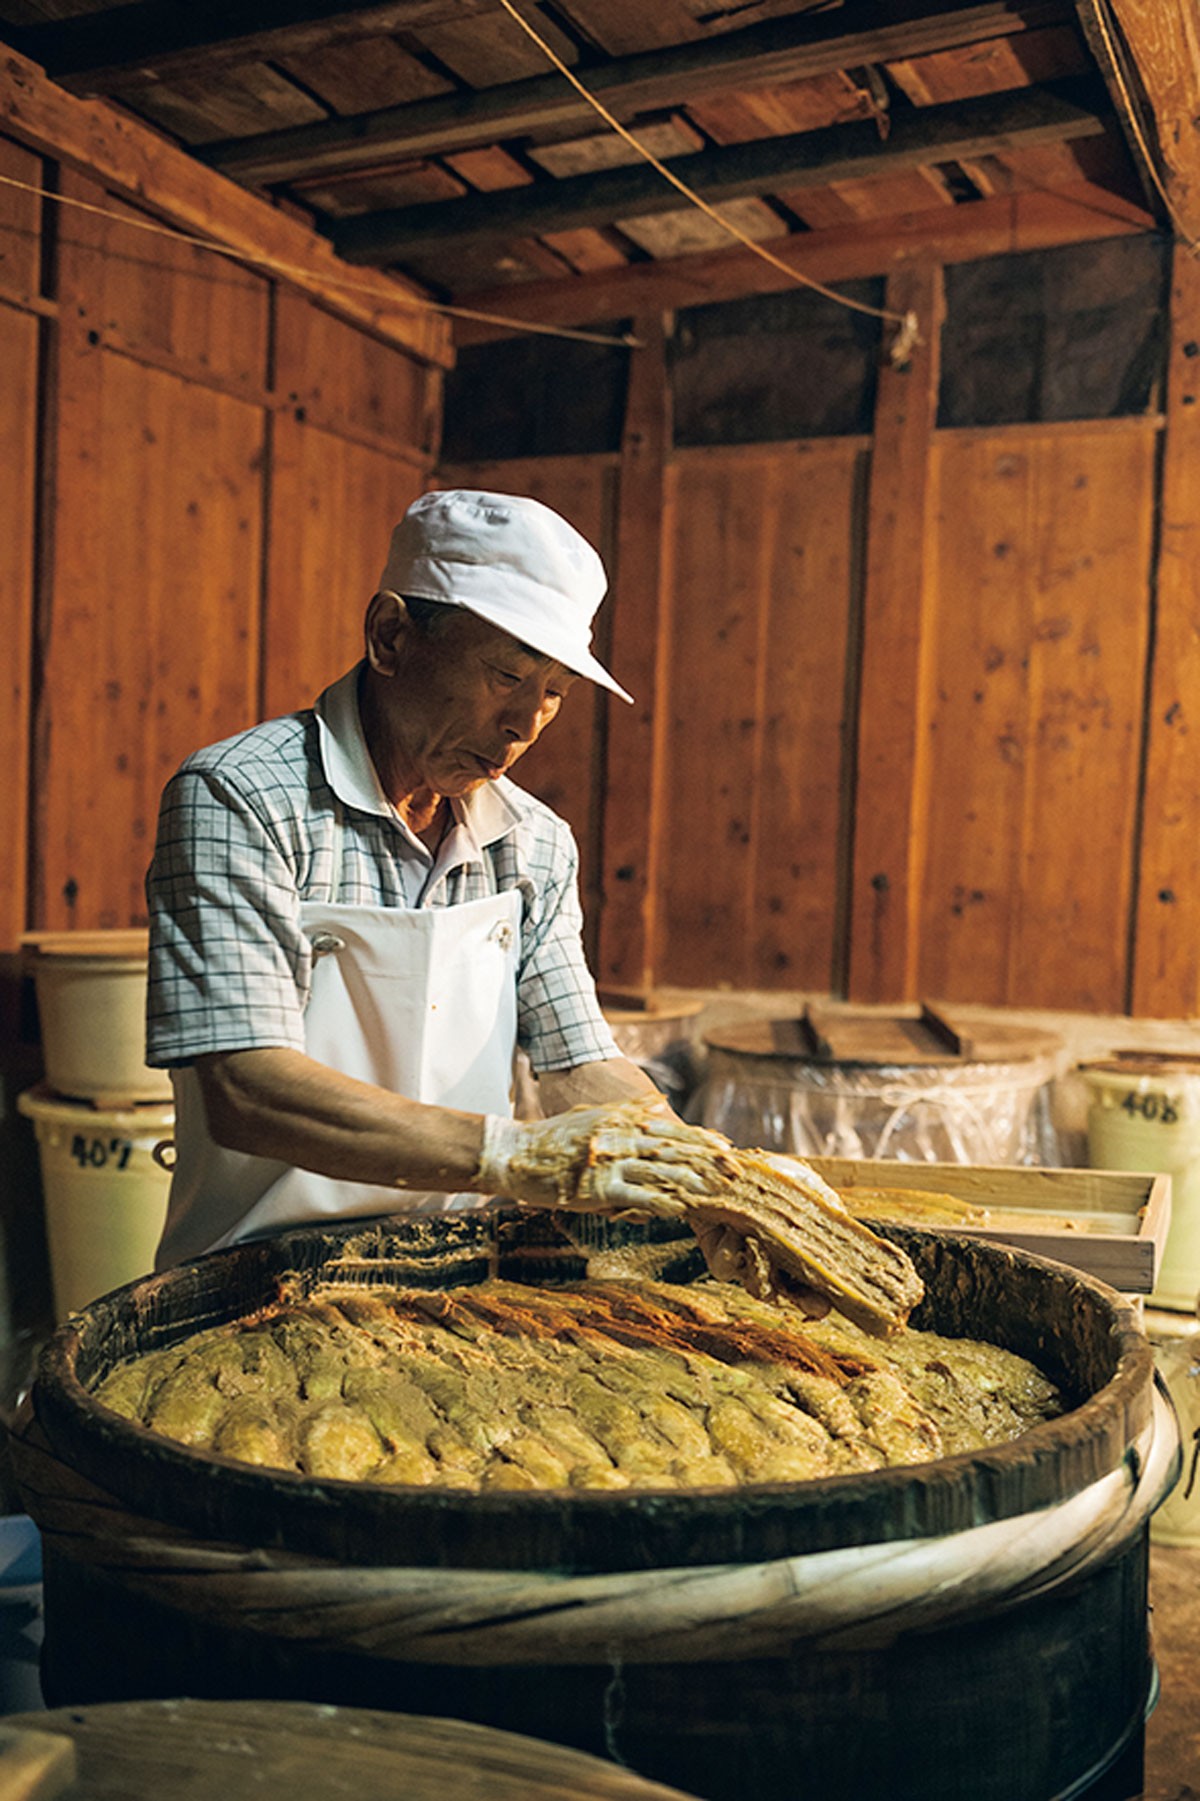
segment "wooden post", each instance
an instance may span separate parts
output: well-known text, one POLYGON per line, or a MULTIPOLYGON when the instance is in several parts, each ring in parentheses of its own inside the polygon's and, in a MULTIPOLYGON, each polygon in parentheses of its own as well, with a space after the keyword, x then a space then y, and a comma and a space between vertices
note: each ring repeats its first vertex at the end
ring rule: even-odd
POLYGON ((1165 441, 1163 457, 1155 633, 1148 714, 1141 850, 1139 858, 1130 1005, 1132 1013, 1164 1017, 1192 1016, 1200 1007, 1200 574, 1200 264, 1181 247, 1175 255, 1165 441))
POLYGON ((900 1001, 916 998, 920 880, 924 826, 925 669, 931 592, 926 579, 929 452, 936 411, 943 290, 941 265, 926 263, 893 274, 887 285, 887 307, 897 313, 916 312, 922 339, 906 369, 883 366, 876 407, 868 511, 856 788, 855 826, 847 990, 852 998, 865 1001, 900 1001))
POLYGON ((632 352, 618 485, 615 576, 610 655, 613 670, 635 699, 633 708, 614 698, 609 705, 603 825, 603 899, 599 933, 598 969, 602 983, 644 989, 653 984, 656 961, 658 871, 663 827, 664 735, 667 710, 667 564, 670 529, 667 465, 670 440, 670 405, 665 351, 671 316, 656 314, 635 319, 633 332, 641 347, 632 352))

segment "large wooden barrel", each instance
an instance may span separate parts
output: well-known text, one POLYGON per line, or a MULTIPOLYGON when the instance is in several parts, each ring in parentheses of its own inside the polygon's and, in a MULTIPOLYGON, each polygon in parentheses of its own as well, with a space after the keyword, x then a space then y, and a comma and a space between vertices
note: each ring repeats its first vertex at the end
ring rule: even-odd
MULTIPOLYGON (((225 1252, 116 1292, 67 1322, 46 1349, 35 1386, 36 1421, 15 1449, 25 1504, 44 1532, 46 1695, 52 1706, 171 1694, 300 1698, 450 1715, 605 1754, 646 1776, 718 1801, 752 1792, 771 1801, 799 1793, 798 1773, 829 1801, 878 1793, 924 1801, 1045 1801, 1137 1756, 1152 1674, 1146 1611, 1146 1517, 1163 1484, 1154 1471, 1152 1353, 1131 1311, 1113 1291, 1066 1268, 1000 1246, 895 1228, 928 1284, 915 1325, 992 1340, 1033 1358, 1071 1397, 1072 1410, 1004 1447, 866 1475, 696 1493, 486 1493, 384 1489, 254 1469, 163 1441, 98 1407, 87 1391, 113 1361, 251 1311, 272 1298, 282 1277, 450 1285, 498 1274, 542 1282, 579 1278, 587 1268, 579 1236, 601 1243, 607 1228, 588 1221, 569 1243, 550 1219, 463 1216, 325 1233, 306 1231, 225 1252)), ((688 1281, 700 1272, 693 1247, 654 1227, 666 1279, 688 1281)))

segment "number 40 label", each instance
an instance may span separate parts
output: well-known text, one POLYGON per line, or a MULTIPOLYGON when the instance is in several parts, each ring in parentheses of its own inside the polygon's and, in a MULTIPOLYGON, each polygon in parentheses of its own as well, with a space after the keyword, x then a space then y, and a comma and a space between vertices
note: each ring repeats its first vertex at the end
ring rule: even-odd
POLYGON ((72 1138, 70 1154, 81 1167, 103 1168, 111 1165, 120 1171, 127 1167, 133 1148, 133 1142, 122 1137, 100 1138, 77 1133, 72 1138))
POLYGON ((1150 1122, 1165 1124, 1177 1123, 1179 1119, 1178 1100, 1165 1094, 1149 1092, 1144 1093, 1130 1092, 1121 1104, 1123 1110, 1131 1115, 1140 1117, 1150 1122))

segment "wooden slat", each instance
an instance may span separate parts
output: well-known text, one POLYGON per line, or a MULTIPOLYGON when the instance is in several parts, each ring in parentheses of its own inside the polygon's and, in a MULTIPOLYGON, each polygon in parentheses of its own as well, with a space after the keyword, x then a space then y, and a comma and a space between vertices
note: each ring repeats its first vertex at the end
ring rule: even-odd
MULTIPOLYGON (((531 146, 529 153, 532 160, 557 179, 619 166, 637 166, 641 160, 637 150, 622 137, 596 120, 596 129, 581 137, 531 146)), ((662 160, 702 148, 703 138, 685 118, 677 113, 669 117, 639 125, 636 139, 645 149, 662 160)))
POLYGON ((274 60, 337 113, 359 113, 380 107, 401 105, 451 91, 453 83, 421 62, 394 38, 380 33, 372 35, 367 51, 359 37, 273 55, 274 60))
POLYGON ((1153 675, 1147 717, 1147 744, 1131 1007, 1136 1015, 1191 1017, 1200 1011, 1200 837, 1194 827, 1200 816, 1200 489, 1200 263, 1182 251, 1176 255, 1172 288, 1171 337, 1159 523, 1161 545, 1157 570, 1153 675))
POLYGON ((466 185, 438 163, 420 162, 355 172, 351 175, 322 177, 294 184, 292 192, 297 199, 333 217, 348 217, 382 208, 457 197, 466 191, 466 185))
POLYGON ((746 979, 752 987, 836 990, 842 982, 851 803, 847 751, 853 697, 851 651, 857 641, 858 563, 863 533, 869 453, 856 441, 812 442, 781 460, 777 474, 780 526, 765 601, 760 678, 760 730, 752 913, 746 979))
MULTIPOLYGON (((739 89, 771 88, 856 66, 1004 36, 1071 15, 1066 0, 991 0, 961 8, 941 0, 895 0, 887 20, 846 32, 846 17, 839 8, 811 17, 775 19, 709 40, 623 58, 587 71, 587 87, 622 119, 739 89)), ((246 180, 275 183, 301 172, 375 162, 381 154, 403 157, 594 125, 595 111, 557 74, 541 74, 526 80, 483 89, 465 106, 460 95, 378 111, 355 118, 214 146, 209 153, 214 164, 246 180)), ((103 91, 115 92, 115 70, 102 71, 103 91)), ((145 65, 142 48, 129 71, 132 80, 145 65)))
MULTIPOLYGON (((885 272, 922 255, 949 263, 1129 234, 1153 224, 1145 207, 1084 185, 1058 193, 1030 192, 873 224, 854 223, 842 229, 798 234, 772 246, 773 254, 801 275, 832 283, 885 272)), ((482 288, 458 296, 465 304, 530 322, 579 324, 633 315, 659 304, 667 310, 780 290, 791 285, 789 277, 744 249, 683 259, 667 268, 644 264, 587 280, 528 284, 518 289, 482 288)), ((456 327, 456 341, 466 345, 510 334, 504 328, 461 320, 456 327)))
POLYGON ((823 229, 827 223, 840 224, 847 217, 858 219, 890 219, 927 211, 934 207, 950 208, 955 203, 943 175, 937 167, 923 167, 892 174, 882 173, 870 179, 833 182, 826 188, 780 193, 778 198, 814 229, 823 229))
POLYGON ((509 187, 529 185, 533 179, 526 167, 499 144, 466 151, 445 157, 444 162, 470 186, 483 191, 492 191, 509 187))
POLYGON ((275 420, 271 453, 272 487, 263 642, 262 716, 271 717, 312 704, 320 692, 362 657, 364 616, 384 564, 392 528, 426 484, 410 461, 370 449, 285 412, 275 420))
POLYGON ((664 835, 661 960, 655 978, 685 986, 745 985, 746 949, 754 860, 752 819, 761 609, 772 563, 770 535, 778 520, 767 462, 714 457, 680 460, 676 469, 671 558, 671 633, 667 779, 669 796, 664 835))
MULTIPOLYGON (((716 20, 718 29, 728 15, 716 9, 708 9, 704 23, 696 15, 700 11, 685 0, 656 0, 654 7, 647 7, 642 0, 565 0, 564 11, 573 24, 610 54, 625 55, 659 46, 697 39, 705 35, 704 24, 716 20)), ((806 0, 798 0, 801 8, 806 0)))
POLYGON ((692 205, 645 217, 615 220, 615 226, 625 237, 652 256, 664 258, 690 254, 726 245, 734 240, 728 226, 755 242, 776 242, 788 236, 788 227, 774 209, 756 198, 723 202, 718 209, 720 218, 716 219, 692 205))
POLYGON ((218 83, 204 76, 180 77, 141 91, 138 97, 138 113, 189 146, 267 129, 289 129, 322 120, 329 115, 325 107, 283 73, 263 63, 248 63, 225 68, 218 83))
POLYGON ((670 405, 666 356, 667 321, 658 315, 635 320, 635 334, 642 346, 632 355, 620 460, 616 546, 616 583, 610 639, 617 674, 634 698, 633 708, 618 701, 608 706, 603 827, 603 909, 598 970, 602 980, 636 989, 654 986, 659 954, 659 873, 665 822, 665 729, 668 673, 666 562, 670 525, 667 484, 667 459, 670 441, 670 405))
MULTIPOLYGON (((441 20, 432 20, 420 27, 420 42, 436 64, 449 70, 475 91, 497 83, 506 84, 543 76, 547 67, 545 54, 508 14, 498 8, 468 16, 455 16, 454 9, 447 9, 441 20)), ((518 10, 523 10, 539 35, 568 67, 579 60, 579 49, 573 38, 561 29, 552 16, 529 0, 517 0, 518 10)))
POLYGON ((937 52, 886 64, 887 73, 916 105, 930 105, 985 92, 997 92, 1084 71, 1090 66, 1087 53, 1076 29, 1069 25, 1060 25, 937 52))
MULTIPOLYGON (((9 50, 0 55, 0 126, 18 140, 86 174, 188 232, 211 237, 254 259, 265 258, 287 268, 286 282, 317 299, 331 311, 429 361, 444 364, 451 359, 446 322, 411 299, 404 286, 393 278, 348 272, 314 234, 168 144, 160 136, 101 103, 80 101, 57 88, 31 63, 9 50)), ((133 232, 128 254, 136 257, 149 240, 133 232)))
POLYGON ((919 900, 927 805, 925 739, 932 595, 927 580, 930 440, 936 411, 943 298, 941 269, 930 263, 891 277, 886 302, 893 313, 916 312, 923 339, 906 370, 882 369, 876 407, 868 517, 856 779, 855 830, 848 988, 850 997, 874 1002, 917 998, 919 900))
POLYGON ((1104 136, 1071 143, 1000 152, 962 163, 963 169, 983 194, 1011 194, 1024 189, 1070 189, 1085 180, 1096 185, 1096 203, 1101 205, 1100 190, 1105 190, 1105 205, 1120 195, 1144 205, 1137 174, 1115 130, 1110 129, 1104 136))
POLYGON ((734 91, 689 101, 687 116, 718 144, 746 141, 753 138, 816 129, 870 114, 871 95, 842 69, 806 79, 749 91, 734 91))
MULTIPOLYGON (((1010 95, 983 97, 895 116, 885 143, 873 121, 858 121, 666 159, 665 167, 711 202, 758 196, 785 189, 823 186, 832 181, 896 174, 924 163, 982 155, 999 143, 1007 147, 1074 140, 1102 133, 1107 109, 1102 84, 1089 78, 1056 83, 1010 95)), ((517 191, 404 208, 331 224, 328 231, 338 253, 355 264, 383 264, 435 245, 534 233, 677 209, 678 192, 654 168, 611 168, 517 191)))
POLYGON ((555 254, 562 258, 579 274, 588 274, 626 266, 629 259, 628 254, 615 239, 616 235, 592 228, 582 228, 577 230, 546 234, 545 242, 555 254))
POLYGON ((1073 433, 956 433, 936 442, 934 462, 938 522, 937 635, 924 727, 930 748, 927 850, 921 907, 920 988, 945 999, 1118 1013, 1124 1006, 1147 633, 1156 436, 1153 424, 1113 431, 1100 422, 1079 424, 1073 433))

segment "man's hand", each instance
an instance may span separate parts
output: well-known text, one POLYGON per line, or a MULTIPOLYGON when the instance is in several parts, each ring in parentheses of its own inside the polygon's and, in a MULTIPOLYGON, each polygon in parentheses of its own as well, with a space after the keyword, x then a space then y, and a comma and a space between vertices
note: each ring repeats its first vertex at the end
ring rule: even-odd
POLYGON ((525 1122, 487 1115, 477 1188, 546 1208, 563 1206, 585 1211, 636 1210, 684 1215, 684 1203, 671 1193, 680 1189, 701 1195, 708 1191, 704 1180, 688 1163, 698 1141, 707 1146, 710 1135, 675 1119, 664 1100, 662 1107, 631 1124, 627 1110, 616 1107, 581 1107, 538 1121, 525 1122))

